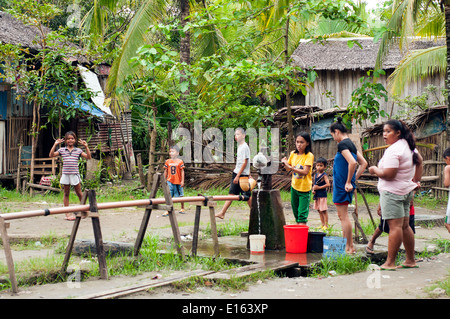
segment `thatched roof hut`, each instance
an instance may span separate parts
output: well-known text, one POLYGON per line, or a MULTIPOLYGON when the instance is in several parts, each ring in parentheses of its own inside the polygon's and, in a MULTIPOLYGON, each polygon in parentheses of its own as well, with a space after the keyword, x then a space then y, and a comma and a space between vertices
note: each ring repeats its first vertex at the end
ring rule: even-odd
POLYGON ((41 34, 36 27, 27 25, 23 23, 9 14, 5 12, 0 11, 0 39, 1 43, 6 43, 10 44, 17 45, 39 51, 40 47, 37 41, 41 41, 41 34))
MULTIPOLYGON (((434 106, 422 111, 411 119, 404 121, 407 126, 414 132, 417 139, 432 135, 441 133, 445 128, 445 121, 447 109, 447 105, 437 105, 439 106, 434 106)), ((383 133, 383 123, 380 123, 367 128, 362 132, 361 136, 364 138, 368 138, 376 136, 381 136, 383 133)))
MULTIPOLYGON (((11 44, 30 49, 32 53, 42 49, 40 43, 43 37, 42 32, 37 27, 26 24, 7 13, 0 11, 0 44, 11 44)), ((89 64, 87 58, 74 52, 73 57, 67 57, 67 61, 75 63, 78 62, 84 64, 89 64)), ((57 45, 61 47, 65 46, 77 50, 78 48, 74 43, 64 42, 57 45)), ((48 28, 43 26, 43 32, 47 34, 52 31, 48 28)))
MULTIPOLYGON (((369 70, 374 68, 380 44, 379 42, 375 43, 373 37, 362 37, 358 38, 334 38, 328 39, 325 43, 315 42, 310 40, 300 41, 299 45, 293 53, 291 57, 295 65, 299 66, 303 68, 313 67, 317 70, 336 70, 340 71, 347 70, 369 70), (351 40, 356 40, 361 46, 355 45, 350 48, 347 43, 351 40)), ((383 66, 383 70, 394 69, 404 57, 406 52, 402 52, 397 45, 391 45, 389 52, 384 61, 383 66)), ((421 39, 412 42, 408 49, 409 50, 425 49, 440 45, 445 45, 445 39, 440 39, 433 41, 421 39)))
MULTIPOLYGON (((301 41, 291 57, 293 65, 305 68, 314 68, 318 75, 313 87, 307 88, 308 92, 304 99, 304 105, 316 105, 323 109, 331 109, 335 107, 346 108, 351 101, 352 92, 361 85, 359 79, 367 75, 367 71, 374 69, 380 43, 375 43, 372 37, 363 37, 361 38, 348 38, 328 39, 324 44, 311 41, 301 41), (357 40, 361 47, 355 44, 350 48, 347 43, 350 40, 357 40)), ((425 87, 431 84, 439 88, 445 86, 445 80, 442 74, 432 78, 428 78, 418 82, 412 83, 405 87, 401 97, 422 95, 425 87)), ((391 45, 390 50, 384 61, 383 68, 387 74, 380 77, 380 83, 387 87, 387 80, 406 53, 401 51, 397 45, 391 45)), ((445 44, 444 39, 432 40, 417 39, 410 44, 408 50, 424 49, 445 44)), ((388 114, 397 114, 400 108, 391 101, 386 102, 382 100, 379 107, 388 114)))
MULTIPOLYGON (((267 126, 272 123, 276 123, 276 126, 280 128, 282 131, 287 132, 287 107, 283 107, 278 110, 271 116, 269 118, 263 119, 262 123, 267 126)), ((293 118, 294 126, 297 119, 301 117, 321 110, 321 108, 314 106, 308 106, 298 105, 296 106, 291 106, 291 114, 293 118)))

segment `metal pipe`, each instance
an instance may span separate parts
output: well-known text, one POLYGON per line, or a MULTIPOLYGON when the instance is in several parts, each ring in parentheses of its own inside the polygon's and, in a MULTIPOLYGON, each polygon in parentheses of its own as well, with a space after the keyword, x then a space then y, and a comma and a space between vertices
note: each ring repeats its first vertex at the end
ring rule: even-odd
MULTIPOLYGON (((0 218, 4 220, 9 220, 32 217, 43 216, 54 214, 59 214, 81 212, 89 211, 90 205, 86 204, 84 205, 77 205, 36 210, 3 214, 0 214, 0 218)), ((137 200, 101 203, 97 204, 97 210, 106 209, 110 209, 135 206, 144 206, 160 204, 165 204, 166 202, 164 198, 158 198, 154 199, 137 200)), ((216 196, 204 196, 180 197, 172 198, 173 203, 177 203, 196 202, 203 201, 207 198, 214 201, 221 201, 248 200, 247 196, 237 195, 220 195, 216 196)))

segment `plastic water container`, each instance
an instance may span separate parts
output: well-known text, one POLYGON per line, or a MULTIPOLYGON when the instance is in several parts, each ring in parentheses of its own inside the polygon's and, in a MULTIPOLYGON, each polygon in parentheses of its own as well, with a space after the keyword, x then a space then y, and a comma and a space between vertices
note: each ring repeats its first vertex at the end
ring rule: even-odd
POLYGON ((286 253, 306 253, 307 249, 308 235, 308 231, 309 227, 306 225, 284 225, 285 243, 286 253))
POLYGON ((250 252, 253 254, 259 254, 264 253, 265 249, 265 245, 266 237, 265 235, 249 235, 250 245, 250 252))
POLYGON ((307 252, 316 253, 322 253, 323 251, 323 239, 326 235, 326 233, 322 232, 308 232, 308 237, 307 252))
POLYGON ((323 254, 327 256, 336 256, 343 255, 345 254, 345 250, 346 244, 347 239, 342 237, 337 237, 327 236, 323 238, 323 254))

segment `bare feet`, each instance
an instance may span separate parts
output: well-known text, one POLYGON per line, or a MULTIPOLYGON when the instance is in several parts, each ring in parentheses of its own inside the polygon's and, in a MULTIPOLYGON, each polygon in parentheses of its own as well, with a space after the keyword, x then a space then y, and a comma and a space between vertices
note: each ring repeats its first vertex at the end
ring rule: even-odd
POLYGON ((76 219, 75 215, 71 214, 67 214, 65 217, 65 220, 72 221, 74 221, 76 219))
POLYGON ((224 219, 225 215, 224 213, 220 212, 214 216, 217 218, 224 219))

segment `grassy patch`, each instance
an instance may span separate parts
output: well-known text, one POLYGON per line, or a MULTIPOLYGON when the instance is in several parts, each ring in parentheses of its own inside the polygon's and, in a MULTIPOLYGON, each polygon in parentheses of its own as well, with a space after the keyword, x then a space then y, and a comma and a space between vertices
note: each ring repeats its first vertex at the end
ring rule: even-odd
POLYGON ((429 295, 432 298, 441 297, 439 296, 445 295, 446 297, 450 297, 450 270, 447 276, 444 280, 440 281, 437 282, 430 286, 425 288, 425 290, 429 295))
POLYGON ((192 292, 200 288, 205 287, 219 290, 225 292, 233 292, 245 290, 248 288, 248 285, 263 281, 269 279, 275 278, 276 276, 274 270, 264 270, 266 271, 256 272, 250 275, 239 277, 232 277, 229 279, 208 279, 200 276, 196 276, 170 284, 173 288, 183 291, 192 292))
MULTIPOLYGON (((238 236, 243 232, 247 232, 248 228, 249 222, 245 220, 236 220, 230 219, 232 220, 227 221, 227 223, 219 223, 216 225, 217 229, 217 232, 219 237, 228 236, 238 236)), ((208 223, 205 229, 205 233, 210 236, 211 236, 211 227, 210 223, 208 223)))
POLYGON ((312 267, 309 276, 314 277, 327 277, 331 275, 340 275, 349 274, 353 273, 367 270, 367 267, 371 264, 370 260, 357 256, 352 256, 346 254, 342 255, 339 255, 335 257, 328 257, 324 256, 321 261, 312 267))
MULTIPOLYGON (((222 258, 188 256, 184 259, 173 250, 163 253, 159 252, 159 247, 162 243, 157 236, 146 236, 141 249, 139 257, 133 257, 128 254, 124 254, 120 256, 107 256, 107 261, 108 273, 110 277, 122 275, 129 276, 135 276, 144 272, 184 270, 188 271, 199 269, 217 271, 229 269, 239 266, 222 258)), ((19 286, 36 285, 61 282, 68 280, 73 274, 60 272, 64 257, 62 253, 43 258, 30 258, 15 263, 15 270, 19 286)), ((90 277, 95 277, 99 276, 98 262, 95 256, 87 256, 80 257, 72 256, 69 269, 77 270, 81 271, 80 279, 83 280, 90 277)), ((10 289, 10 284, 8 279, 8 267, 4 264, 0 262, 0 276, 4 278, 0 285, 1 289, 10 289)), ((60 249, 63 245, 59 243, 60 249)))

